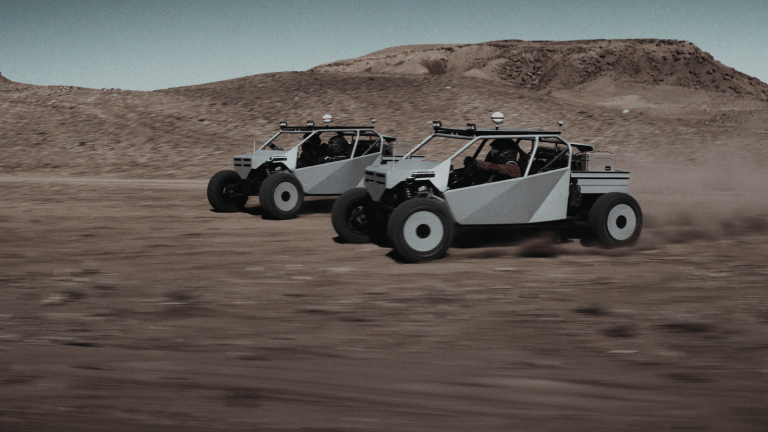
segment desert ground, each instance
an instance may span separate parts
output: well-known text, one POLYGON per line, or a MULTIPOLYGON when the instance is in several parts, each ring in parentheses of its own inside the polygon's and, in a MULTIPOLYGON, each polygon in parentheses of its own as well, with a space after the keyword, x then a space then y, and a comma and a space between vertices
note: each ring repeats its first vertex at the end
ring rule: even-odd
MULTIPOLYGON (((383 53, 393 65, 402 60, 412 69, 317 70, 263 75, 197 86, 151 92, 35 86, 0 79, 0 301, 0 431, 247 430, 282 431, 443 431, 447 430, 594 431, 765 431, 768 423, 768 182, 767 107, 762 90, 751 93, 654 81, 654 71, 632 75, 588 69, 593 78, 564 83, 561 72, 548 82, 527 83, 491 76, 496 59, 452 73, 451 58, 430 57, 434 46, 393 49, 383 53), (563 137, 616 153, 620 167, 632 171, 630 191, 643 208, 645 223, 639 243, 630 249, 602 250, 574 229, 566 242, 546 228, 462 229, 444 260, 404 265, 386 245, 340 243, 329 221, 334 197, 312 197, 295 220, 277 221, 262 218, 257 198, 251 198, 244 212, 227 214, 212 211, 205 194, 208 177, 276 131, 279 120, 297 125, 330 112, 339 124, 378 120, 377 129, 396 136, 404 148, 428 135, 431 119, 455 126, 471 121, 487 127, 493 111, 503 111, 509 127, 547 128, 564 119, 563 137)), ((741 80, 761 90, 766 84, 734 73, 726 81, 741 80)), ((686 45, 691 57, 715 62, 686 45)))

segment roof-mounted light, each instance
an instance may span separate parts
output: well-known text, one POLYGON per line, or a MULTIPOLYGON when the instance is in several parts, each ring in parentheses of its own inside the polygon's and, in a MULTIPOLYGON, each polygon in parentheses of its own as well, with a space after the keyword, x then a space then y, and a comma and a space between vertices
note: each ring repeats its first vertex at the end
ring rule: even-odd
POLYGON ((314 121, 310 120, 308 120, 307 125, 309 127, 314 127, 314 121))
POLYGON ((441 121, 433 121, 432 124, 433 128, 440 128, 442 125, 441 121))
POLYGON ((564 122, 562 121, 558 121, 557 123, 559 127, 559 130, 562 131, 562 127, 564 124, 564 122))
POLYGON ((496 129, 498 129, 500 124, 502 123, 504 119, 504 115, 500 112, 494 112, 492 115, 492 120, 496 125, 496 129))
POLYGON ((375 119, 371 119, 371 122, 375 128, 375 124, 377 120, 375 119))
POLYGON ((280 122, 280 127, 282 128, 287 127, 287 122, 283 121, 284 122, 280 122))
POLYGON ((327 127, 331 122, 332 120, 332 116, 330 114, 326 114, 323 116, 323 120, 326 124, 327 127))
POLYGON ((472 123, 467 123, 467 129, 472 130, 476 130, 476 125, 472 123))

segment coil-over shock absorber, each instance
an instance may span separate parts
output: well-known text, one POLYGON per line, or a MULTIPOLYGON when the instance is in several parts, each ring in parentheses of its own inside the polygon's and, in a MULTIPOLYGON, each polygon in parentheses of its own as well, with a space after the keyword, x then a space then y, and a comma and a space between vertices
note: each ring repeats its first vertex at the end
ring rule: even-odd
POLYGON ((404 185, 402 189, 403 189, 403 191, 404 199, 407 200, 412 199, 414 195, 413 190, 409 187, 404 185))

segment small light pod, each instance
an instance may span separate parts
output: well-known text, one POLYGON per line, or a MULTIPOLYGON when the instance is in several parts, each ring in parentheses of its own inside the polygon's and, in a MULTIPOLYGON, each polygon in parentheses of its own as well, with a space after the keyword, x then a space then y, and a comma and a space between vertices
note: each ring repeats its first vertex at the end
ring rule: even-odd
POLYGON ((330 114, 326 114, 323 116, 323 120, 326 124, 327 126, 332 120, 332 116, 330 114))
POLYGON ((280 127, 282 128, 287 127, 287 122, 283 121, 284 122, 280 122, 280 127))
POLYGON ((467 123, 467 129, 472 130, 476 130, 476 125, 472 123, 467 123))
POLYGON ((432 122, 433 128, 440 128, 442 126, 441 121, 434 121, 432 122))
POLYGON ((313 127, 314 126, 314 122, 311 120, 310 119, 307 123, 308 128, 309 127, 313 127))
POLYGON ((504 119, 504 115, 500 112, 494 112, 492 115, 492 120, 496 125, 496 129, 498 129, 500 124, 502 123, 504 119))
POLYGON ((561 132, 562 129, 562 125, 563 127, 564 123, 563 121, 558 121, 557 123, 561 132))

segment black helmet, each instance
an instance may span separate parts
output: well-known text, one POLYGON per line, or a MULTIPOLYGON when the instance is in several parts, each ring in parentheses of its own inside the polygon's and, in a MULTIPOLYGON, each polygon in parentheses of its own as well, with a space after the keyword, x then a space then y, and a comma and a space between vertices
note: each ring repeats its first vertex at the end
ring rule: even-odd
POLYGON ((345 138, 340 135, 338 135, 331 138, 328 143, 328 155, 333 157, 334 156, 338 156, 342 154, 347 148, 348 144, 345 138))
MULTIPOLYGON (((317 134, 313 134, 309 139, 306 143, 306 144, 315 145, 319 145, 321 142, 320 136, 317 134)), ((303 138, 307 138, 310 134, 311 133, 303 134, 303 138)))
POLYGON ((517 143, 511 139, 505 139, 496 139, 490 144, 491 150, 489 153, 489 158, 496 163, 503 163, 516 162, 520 148, 517 143))

